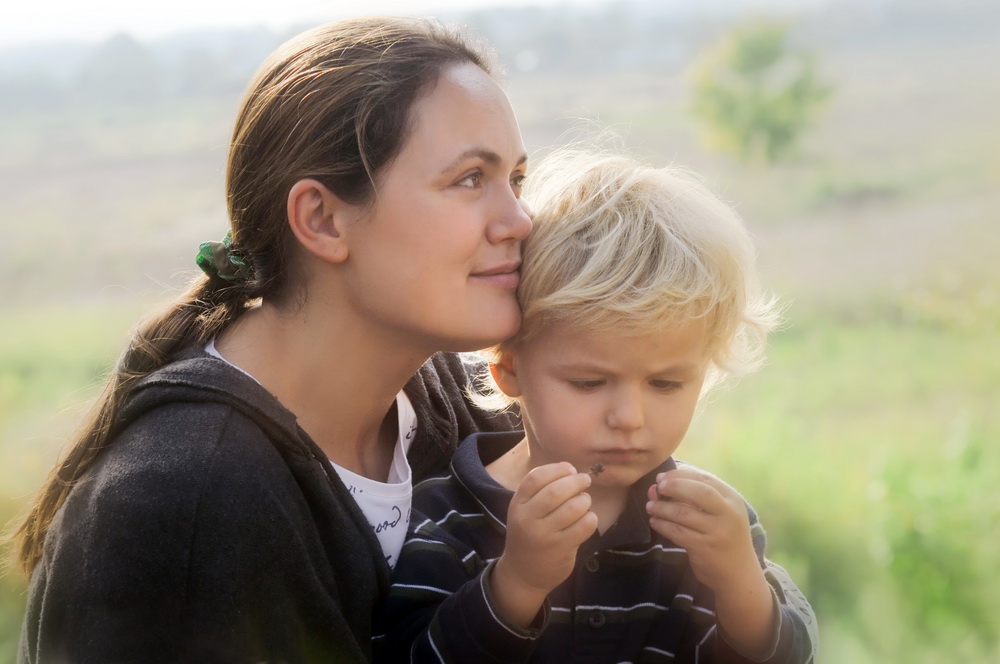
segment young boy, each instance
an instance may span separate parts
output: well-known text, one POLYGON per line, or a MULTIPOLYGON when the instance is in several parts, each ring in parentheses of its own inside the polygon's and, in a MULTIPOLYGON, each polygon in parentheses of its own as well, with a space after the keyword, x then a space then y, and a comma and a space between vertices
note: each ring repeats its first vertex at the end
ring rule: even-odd
POLYGON ((718 379, 757 368, 766 337, 778 319, 774 301, 761 295, 756 284, 753 246, 739 217, 697 180, 677 170, 649 168, 624 157, 567 151, 548 157, 529 180, 536 225, 524 248, 520 301, 524 320, 518 335, 492 351, 493 399, 520 407, 524 432, 473 435, 459 447, 448 475, 427 480, 415 489, 413 526, 394 574, 389 598, 375 625, 376 660, 454 662, 811 662, 816 652, 814 612, 783 570, 764 558, 765 534, 754 512, 734 489, 709 473, 673 460, 702 394, 718 379))

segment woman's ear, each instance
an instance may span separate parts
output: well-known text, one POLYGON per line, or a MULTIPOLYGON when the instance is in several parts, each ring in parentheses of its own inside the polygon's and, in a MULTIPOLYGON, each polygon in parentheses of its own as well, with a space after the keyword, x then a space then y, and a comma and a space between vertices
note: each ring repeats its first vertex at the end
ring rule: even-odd
POLYGON ((516 398, 521 396, 521 392, 518 379, 515 360, 511 354, 506 352, 500 352, 497 362, 491 362, 489 366, 491 374, 496 384, 505 395, 512 398, 516 398))
POLYGON ((359 208, 342 200, 317 180, 307 178, 298 181, 290 188, 287 200, 287 216, 291 230, 303 247, 312 254, 323 260, 333 263, 343 263, 348 257, 349 253, 346 238, 347 226, 356 219, 359 213, 359 208))

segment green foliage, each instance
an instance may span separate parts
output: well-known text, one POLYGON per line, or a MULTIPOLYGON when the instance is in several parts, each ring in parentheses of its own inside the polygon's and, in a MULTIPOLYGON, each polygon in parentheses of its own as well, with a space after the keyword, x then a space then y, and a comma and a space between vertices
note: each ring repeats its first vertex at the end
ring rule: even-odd
MULTIPOLYGON (((0 309, 0 326, 5 332, 0 338, 0 504, 0 529, 21 519, 30 498, 52 465, 59 450, 66 442, 81 416, 82 410, 97 392, 125 339, 125 333, 144 307, 132 302, 124 305, 66 305, 17 309, 0 309)), ((3 549, 0 584, 0 664, 14 664, 23 614, 27 581, 12 564, 10 549, 3 549)))
POLYGON ((21 576, 5 575, 0 581, 0 664, 15 664, 17 647, 24 610, 24 595, 26 588, 26 584, 21 576))
POLYGON ((890 181, 884 176, 878 180, 867 179, 856 172, 829 177, 820 178, 809 193, 811 200, 816 206, 829 205, 837 205, 852 206, 881 201, 890 200, 899 196, 902 185, 890 181))
POLYGON ((739 488, 758 510, 771 539, 771 557, 791 570, 819 614, 823 638, 820 662, 903 661, 925 664, 941 661, 989 662, 1000 655, 1000 637, 994 619, 1000 612, 1000 583, 995 570, 1000 555, 1000 449, 990 443, 1000 437, 1000 414, 995 410, 1000 364, 995 358, 995 328, 989 324, 969 327, 938 319, 899 317, 886 308, 847 322, 832 310, 810 312, 792 308, 790 328, 775 337, 768 367, 707 403, 678 455, 716 472, 739 488))
POLYGON ((706 137, 710 146, 735 155, 745 162, 759 158, 769 163, 788 157, 794 150, 800 137, 829 97, 832 87, 820 81, 816 71, 815 58, 809 54, 791 51, 787 45, 789 26, 783 23, 760 22, 736 28, 701 56, 694 66, 693 111, 703 124, 706 137))

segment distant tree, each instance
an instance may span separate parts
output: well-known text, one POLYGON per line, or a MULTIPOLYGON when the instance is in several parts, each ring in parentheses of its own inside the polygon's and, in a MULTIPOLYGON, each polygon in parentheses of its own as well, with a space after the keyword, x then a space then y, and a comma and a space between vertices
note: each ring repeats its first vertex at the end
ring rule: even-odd
POLYGON ((0 74, 0 114, 35 109, 53 109, 62 106, 66 100, 65 91, 45 72, 28 71, 12 75, 8 74, 0 74))
POLYGON ((694 93, 693 110, 703 127, 709 146, 735 155, 743 161, 763 160, 770 163, 786 158, 793 153, 803 132, 813 121, 829 97, 832 87, 820 80, 816 72, 815 57, 809 53, 790 49, 787 43, 789 27, 786 23, 759 21, 736 28, 698 58, 693 67, 694 93))
POLYGON ((84 63, 77 77, 77 84, 84 97, 123 102, 142 102, 154 100, 160 95, 163 74, 162 69, 145 46, 127 34, 118 33, 96 47, 84 63))

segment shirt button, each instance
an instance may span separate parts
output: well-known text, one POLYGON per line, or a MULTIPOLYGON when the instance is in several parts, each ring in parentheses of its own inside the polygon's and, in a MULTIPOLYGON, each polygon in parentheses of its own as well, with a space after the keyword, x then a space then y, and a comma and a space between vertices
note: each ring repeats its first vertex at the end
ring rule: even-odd
POLYGON ((605 616, 602 611, 593 611, 590 615, 588 619, 590 626, 594 628, 598 628, 603 627, 606 621, 605 616))
POLYGON ((585 561, 585 567, 588 571, 593 573, 598 571, 600 567, 600 564, 596 556, 592 556, 585 561))

